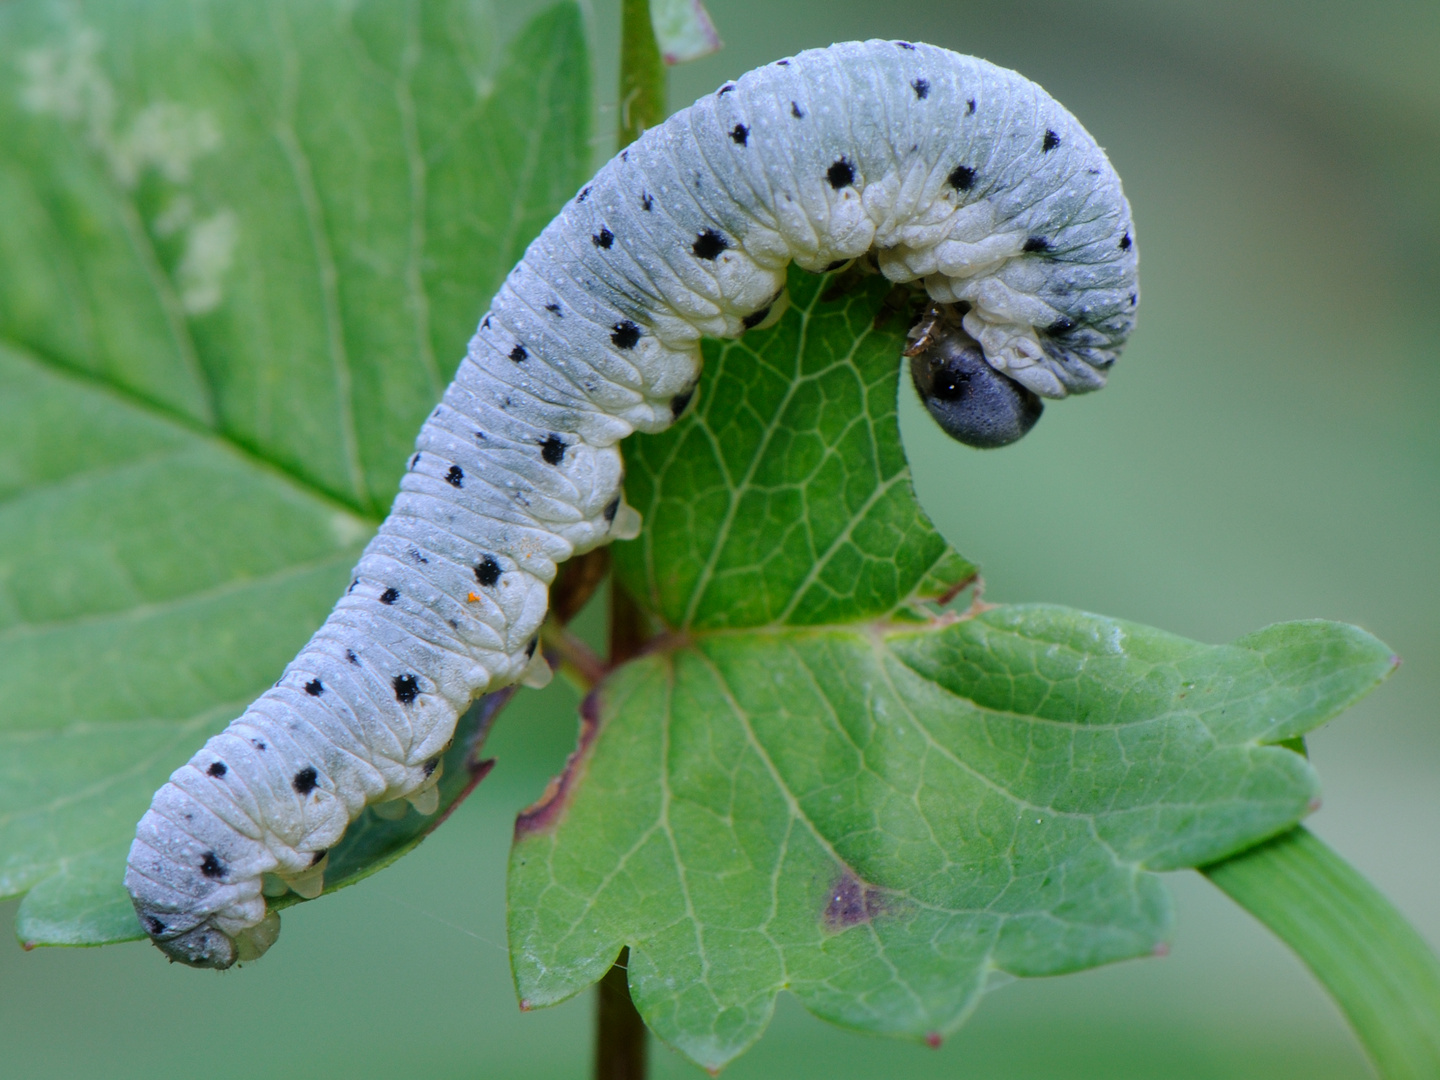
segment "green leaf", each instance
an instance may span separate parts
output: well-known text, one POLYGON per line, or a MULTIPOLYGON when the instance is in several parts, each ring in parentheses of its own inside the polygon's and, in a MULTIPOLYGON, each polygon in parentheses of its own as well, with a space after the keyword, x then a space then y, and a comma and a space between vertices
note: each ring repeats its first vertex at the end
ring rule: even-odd
MULTIPOLYGON (((20 936, 30 943, 93 944, 139 935, 120 880, 132 828, 167 775, 268 685, 328 613, 379 513, 388 505, 420 424, 452 374, 488 298, 529 241, 589 174, 589 62, 579 10, 567 2, 539 14, 506 46, 478 7, 461 1, 430 3, 154 0, 76 5, 25 0, 0 6, 0 532, 0 897, 34 890, 20 910, 20 936)), ((329 888, 357 879, 415 844, 433 824, 414 815, 398 823, 361 820, 333 854, 329 888)), ((443 789, 451 803, 467 789, 475 761, 459 738, 443 789)))
POLYGON ((822 295, 822 279, 797 270, 790 276, 793 310, 768 332, 753 332, 740 341, 706 342, 704 374, 694 406, 683 421, 661 435, 631 438, 625 445, 627 498, 645 517, 641 538, 615 547, 616 573, 621 584, 672 627, 700 630, 771 625, 812 625, 892 615, 918 598, 944 596, 973 577, 976 568, 949 548, 915 501, 897 420, 897 363, 905 327, 898 317, 875 325, 889 287, 877 276, 835 285, 852 291, 826 303, 822 295))
POLYGON ((1120 621, 1049 606, 996 607, 956 618, 918 602, 950 591, 971 569, 940 540, 914 501, 894 422, 901 326, 874 329, 886 287, 873 280, 826 301, 827 279, 792 275, 793 309, 773 330, 709 349, 699 408, 672 431, 629 447, 628 497, 648 515, 642 538, 615 551, 618 576, 668 628, 648 655, 618 670, 587 702, 583 745, 552 797, 520 818, 511 865, 509 932, 518 991, 531 1007, 562 1001, 598 978, 628 945, 630 991, 648 1025, 699 1064, 716 1070, 760 1036, 783 989, 825 1019, 860 1030, 934 1040, 958 1027, 994 977, 1051 975, 1154 952, 1170 933, 1171 901, 1155 872, 1213 861, 1291 827, 1314 805, 1319 783, 1304 757, 1274 744, 1321 724, 1369 690, 1393 668, 1388 648, 1358 629, 1323 622, 1274 627, 1227 646, 1207 646, 1120 621))

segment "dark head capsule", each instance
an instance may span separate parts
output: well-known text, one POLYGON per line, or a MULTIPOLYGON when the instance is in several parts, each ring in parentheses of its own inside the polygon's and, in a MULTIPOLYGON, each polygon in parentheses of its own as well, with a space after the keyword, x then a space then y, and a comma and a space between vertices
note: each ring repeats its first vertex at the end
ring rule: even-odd
POLYGON ((978 343, 954 323, 940 322, 930 331, 928 344, 910 359, 912 379, 930 414, 947 434, 966 445, 979 448, 995 448, 1013 443, 1028 433, 1042 415, 1043 401, 1033 392, 989 366, 978 343))

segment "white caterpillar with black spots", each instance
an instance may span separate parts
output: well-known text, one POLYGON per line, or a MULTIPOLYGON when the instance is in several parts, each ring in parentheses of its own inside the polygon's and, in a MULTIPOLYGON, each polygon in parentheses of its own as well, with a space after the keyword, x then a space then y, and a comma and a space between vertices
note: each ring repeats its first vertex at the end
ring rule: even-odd
POLYGON ((161 950, 188 964, 221 968, 261 954, 279 932, 267 893, 319 894, 328 851, 368 804, 434 811, 436 766, 461 714, 476 696, 521 681, 540 684, 550 673, 535 647, 558 562, 639 530, 639 516, 623 502, 620 439, 667 428, 688 404, 700 372, 702 335, 733 338, 779 314, 788 264, 823 272, 863 257, 889 279, 925 290, 933 306, 912 335, 912 375, 932 414, 951 435, 976 445, 997 446, 1022 436, 1041 411, 1039 399, 1098 389, 1134 322, 1137 262, 1128 204, 1106 155, 1065 108, 1019 74, 929 45, 868 41, 806 52, 751 72, 670 118, 605 165, 537 238, 500 289, 441 403, 423 425, 390 515, 365 549, 346 595, 273 687, 170 777, 139 824, 125 880, 143 924, 161 950))

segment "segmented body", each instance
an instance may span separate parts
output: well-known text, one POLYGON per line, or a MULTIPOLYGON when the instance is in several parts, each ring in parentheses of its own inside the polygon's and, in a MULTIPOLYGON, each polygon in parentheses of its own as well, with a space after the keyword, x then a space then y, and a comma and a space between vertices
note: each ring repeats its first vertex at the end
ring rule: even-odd
POLYGON ((700 336, 734 337, 776 313, 789 262, 821 272, 871 252, 880 270, 896 282, 918 282, 936 302, 956 305, 989 366, 1046 398, 1098 388, 1132 325, 1138 295, 1129 208, 1104 153, 1066 110, 1021 75, 931 46, 871 41, 814 50, 757 70, 680 112, 607 164, 538 237, 498 292, 442 402, 422 427, 391 513, 365 550, 346 595, 276 684, 172 776, 138 826, 126 880, 143 923, 166 953, 190 964, 221 967, 264 951, 278 931, 278 916, 267 912, 263 885, 318 893, 326 854, 366 805, 408 801, 433 810, 435 767, 462 711, 481 693, 549 675, 535 648, 558 562, 638 530, 638 516, 623 503, 619 439, 668 427, 686 406, 700 373, 700 336))

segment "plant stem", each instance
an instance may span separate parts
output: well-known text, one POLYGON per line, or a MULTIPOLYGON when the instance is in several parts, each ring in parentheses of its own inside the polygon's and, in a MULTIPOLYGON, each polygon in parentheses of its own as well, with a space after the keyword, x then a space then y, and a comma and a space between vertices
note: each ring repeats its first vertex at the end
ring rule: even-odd
MULTIPOLYGON (((617 149, 623 148, 666 117, 666 73, 650 17, 649 0, 622 0, 622 12, 617 149)), ((647 1030, 628 992, 628 947, 598 984, 593 1073, 595 1080, 644 1080, 647 1073, 647 1030)), ((649 635, 643 612, 611 576, 610 667, 615 667, 634 656, 643 646, 649 635)))
MULTIPOLYGON (((596 1016, 593 1077, 597 1080, 644 1080, 647 1073, 647 1030, 630 996, 628 988, 628 947, 622 950, 616 962, 599 983, 596 1016)), ((647 628, 643 613, 635 602, 612 576, 610 599, 610 665, 612 669, 638 653, 647 640, 647 628)))
POLYGON ((630 997, 627 982, 628 949, 625 949, 598 985, 594 1066, 593 1077, 597 1080, 644 1080, 647 1070, 647 1030, 630 997))
POLYGON ((622 13, 617 150, 629 145, 646 130, 659 124, 666 117, 666 75, 664 65, 652 25, 648 0, 622 0, 622 13))
POLYGON ((1300 827, 1202 871, 1213 883, 1270 929, 1299 956, 1330 993, 1363 1044, 1383 1080, 1433 1080, 1440 1075, 1440 964, 1431 948, 1378 890, 1306 828, 1300 827))

